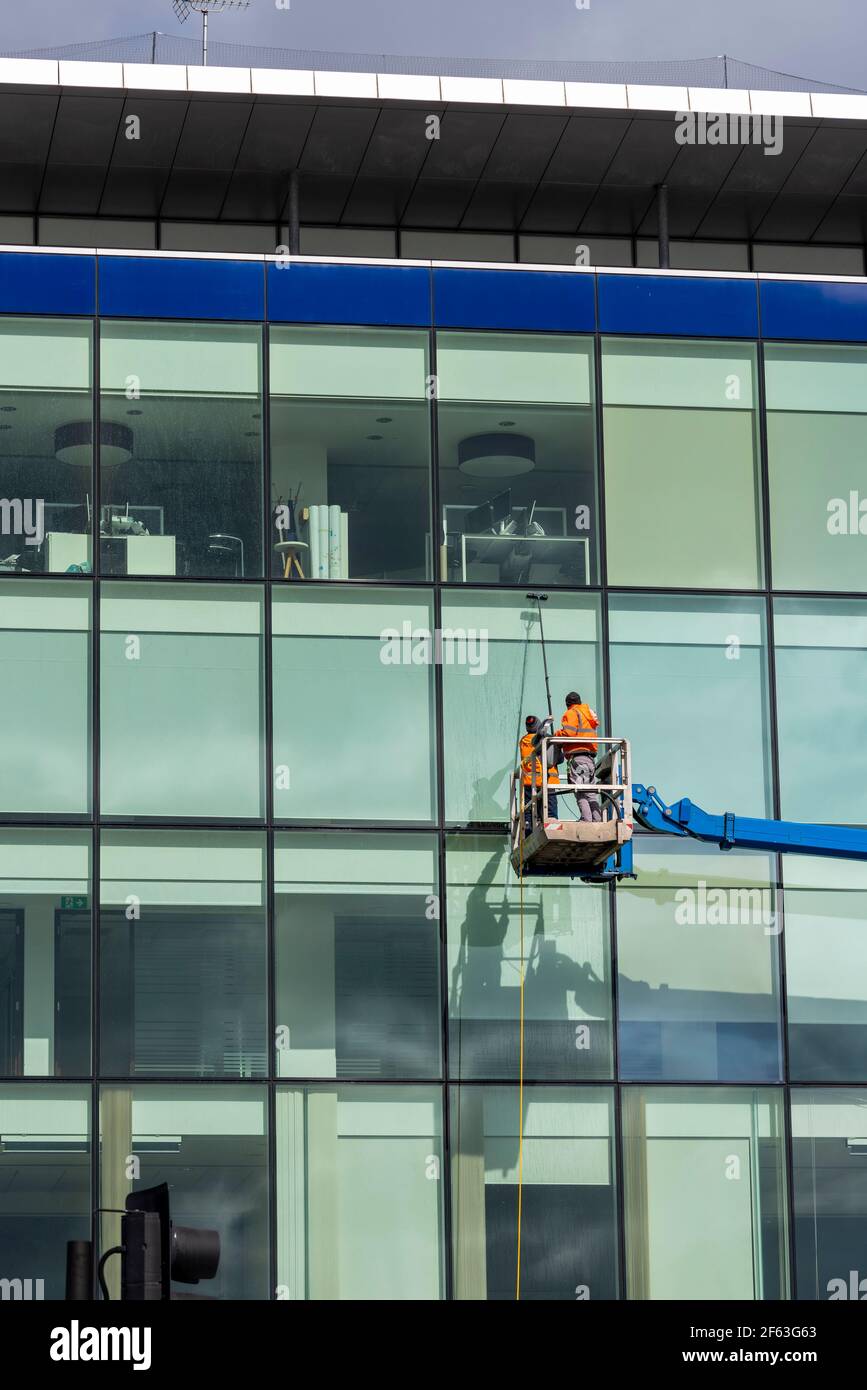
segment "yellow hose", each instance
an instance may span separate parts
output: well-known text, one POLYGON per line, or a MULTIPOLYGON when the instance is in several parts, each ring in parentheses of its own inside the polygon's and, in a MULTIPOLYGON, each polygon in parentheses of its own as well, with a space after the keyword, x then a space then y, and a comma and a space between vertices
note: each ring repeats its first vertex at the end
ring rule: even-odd
POLYGON ((523 1173, 523 1097, 524 1075, 524 913, 523 876, 523 850, 525 827, 523 801, 523 796, 520 807, 519 864, 520 956, 519 1023, 519 1088, 518 1157, 517 1223, 516 1282, 515 1298, 519 1302, 521 1295, 521 1264, 523 1173))

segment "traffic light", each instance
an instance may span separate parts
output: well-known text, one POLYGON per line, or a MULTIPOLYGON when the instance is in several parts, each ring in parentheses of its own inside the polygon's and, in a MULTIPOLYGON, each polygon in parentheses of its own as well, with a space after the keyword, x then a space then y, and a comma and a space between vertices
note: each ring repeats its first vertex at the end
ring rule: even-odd
MULTIPOLYGON (((220 1236, 215 1230, 177 1226, 171 1222, 168 1184, 163 1184, 128 1194, 121 1222, 122 1233, 121 1250, 121 1300, 126 1301, 168 1300, 172 1298, 171 1281, 196 1284, 216 1276, 220 1259, 220 1236)), ((175 1299, 209 1298, 213 1296, 181 1293, 173 1295, 175 1299)))

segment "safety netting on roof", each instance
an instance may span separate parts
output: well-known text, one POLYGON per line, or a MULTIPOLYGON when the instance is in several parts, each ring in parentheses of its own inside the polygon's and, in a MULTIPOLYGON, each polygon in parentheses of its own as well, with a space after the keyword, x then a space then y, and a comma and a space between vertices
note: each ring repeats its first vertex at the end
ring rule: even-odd
MULTIPOLYGON (((643 61, 598 61, 433 57, 381 54, 350 54, 319 50, 301 50, 232 43, 209 38, 208 51, 210 65, 305 70, 390 73, 410 75, 437 75, 628 84, 853 93, 862 90, 769 69, 725 55, 704 58, 643 61)), ((64 59, 68 60, 193 65, 202 63, 201 39, 191 35, 170 35, 157 32, 2 53, 6 57, 64 59)))

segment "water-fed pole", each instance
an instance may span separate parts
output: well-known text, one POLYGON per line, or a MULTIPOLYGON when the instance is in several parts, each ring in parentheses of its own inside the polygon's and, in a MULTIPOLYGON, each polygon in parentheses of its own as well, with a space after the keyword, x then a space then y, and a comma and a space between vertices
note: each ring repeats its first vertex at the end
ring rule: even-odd
POLYGON ((548 595, 544 593, 529 593, 525 596, 536 603, 540 628, 540 634, 547 701, 548 715, 553 721, 553 713, 549 680, 541 603, 548 600, 548 595))

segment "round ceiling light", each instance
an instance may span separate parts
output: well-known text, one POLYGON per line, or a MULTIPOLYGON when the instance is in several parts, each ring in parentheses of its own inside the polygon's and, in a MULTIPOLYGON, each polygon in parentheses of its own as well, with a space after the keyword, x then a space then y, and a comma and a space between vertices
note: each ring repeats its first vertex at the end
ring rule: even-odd
MULTIPOLYGON (((55 455, 60 461, 74 466, 89 467, 92 460, 92 447, 93 435, 92 422, 88 420, 72 422, 60 426, 55 430, 54 445, 55 455)), ((100 465, 111 467, 129 460, 132 454, 134 437, 132 429, 126 425, 103 420, 100 429, 100 465)))
POLYGON ((458 444, 458 465, 461 472, 472 477, 485 478, 503 478, 516 476, 532 471, 535 466, 535 445, 532 439, 524 435, 488 433, 468 437, 458 444))

